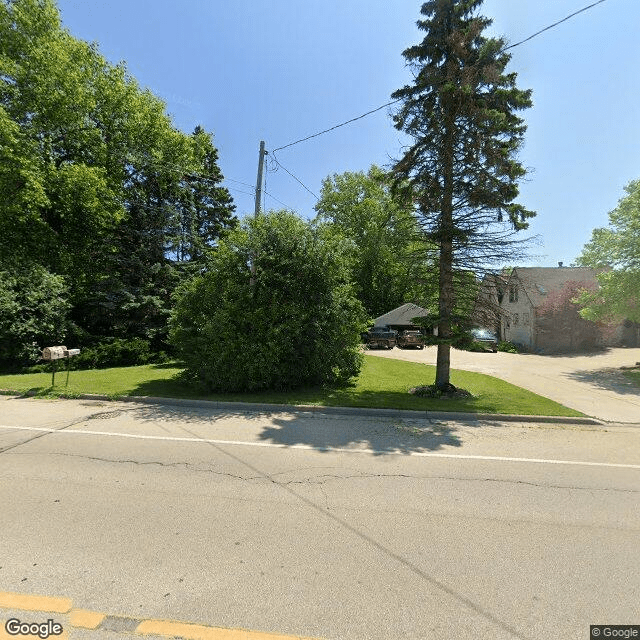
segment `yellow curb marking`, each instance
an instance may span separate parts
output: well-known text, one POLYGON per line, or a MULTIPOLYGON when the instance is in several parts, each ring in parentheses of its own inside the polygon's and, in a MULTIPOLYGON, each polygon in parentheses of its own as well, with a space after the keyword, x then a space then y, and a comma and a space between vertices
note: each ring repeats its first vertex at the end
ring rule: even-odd
POLYGON ((198 625, 161 620, 145 620, 137 627, 135 633, 145 635, 178 636, 192 640, 315 640, 312 638, 305 638, 298 636, 275 634, 237 629, 216 628, 198 625))
MULTIPOLYGON (((139 635, 179 636, 191 640, 318 640, 308 637, 276 634, 238 629, 221 628, 166 620, 142 620, 134 632, 139 635)), ((72 609, 72 600, 68 598, 59 598, 4 592, 0 592, 0 608, 48 613, 69 614, 69 625, 76 628, 97 629, 107 616, 104 614, 82 609, 72 609)), ((41 640, 38 635, 16 636, 9 635, 5 629, 5 621, 1 621, 0 640, 41 640)), ((50 640, 69 640, 63 625, 63 634, 56 636, 52 636, 50 640)), ((33 620, 23 622, 38 622, 33 620)))
MULTIPOLYGON (((43 640, 37 635, 30 634, 28 635, 18 635, 20 636, 11 635, 7 632, 5 628, 6 620, 0 620, 0 640, 43 640)), ((69 637, 66 631, 63 630, 62 634, 54 636, 50 636, 50 640, 69 640, 69 637)), ((30 623, 38 621, 33 620, 20 620, 23 622, 28 622, 30 623)))
POLYGON ((70 613, 70 625, 73 627, 89 629, 96 629, 102 622, 106 618, 105 614, 90 611, 81 609, 73 609, 70 613))
POLYGON ((68 598, 57 598, 45 596, 37 596, 33 595, 4 592, 0 592, 0 608, 47 612, 52 613, 68 613, 72 607, 72 600, 68 598))

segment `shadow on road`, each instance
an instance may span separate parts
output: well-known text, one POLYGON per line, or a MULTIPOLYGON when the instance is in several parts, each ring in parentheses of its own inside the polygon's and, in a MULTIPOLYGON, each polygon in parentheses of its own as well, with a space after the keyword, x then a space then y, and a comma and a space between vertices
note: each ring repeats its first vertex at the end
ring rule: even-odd
POLYGON ((461 438, 456 433, 456 427, 445 424, 431 424, 428 420, 378 417, 326 416, 303 419, 291 419, 281 416, 274 416, 271 420, 272 424, 263 428, 259 435, 260 440, 292 446, 303 445, 311 447, 319 451, 330 451, 331 449, 368 448, 376 455, 382 455, 386 453, 405 453, 440 450, 444 447, 459 447, 463 444, 461 438))
POLYGON ((579 382, 591 385, 599 389, 608 390, 623 394, 640 396, 640 388, 627 378, 623 374, 619 369, 609 368, 594 370, 579 370, 571 372, 567 372, 565 376, 570 379, 579 382))
POLYGON ((535 356, 547 359, 565 359, 582 358, 601 357, 613 352, 611 347, 603 347, 589 350, 582 350, 547 353, 530 351, 522 351, 514 355, 523 356, 535 356))
MULTIPOLYGON (((318 412, 267 410, 258 411, 180 407, 159 404, 147 405, 139 404, 123 409, 130 417, 143 422, 164 423, 168 426, 188 425, 195 429, 189 431, 204 439, 220 437, 220 431, 211 427, 224 426, 224 439, 249 440, 278 444, 286 447, 303 446, 322 452, 328 452, 335 449, 370 449, 374 455, 435 451, 464 445, 459 424, 442 421, 433 422, 426 419, 379 416, 365 416, 349 414, 329 414, 318 412), (233 430, 230 436, 229 427, 233 430)), ((464 425, 476 427, 486 424, 482 421, 472 421, 464 425)))
POLYGON ((159 422, 197 424, 208 424, 232 420, 253 422, 267 419, 271 412, 215 409, 203 407, 183 407, 153 403, 155 404, 136 404, 124 410, 134 419, 143 422, 159 422))

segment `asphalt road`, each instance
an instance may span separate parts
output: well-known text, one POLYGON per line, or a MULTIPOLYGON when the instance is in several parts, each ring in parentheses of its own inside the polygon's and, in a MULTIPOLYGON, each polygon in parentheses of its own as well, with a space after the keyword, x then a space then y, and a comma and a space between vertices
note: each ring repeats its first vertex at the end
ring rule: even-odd
POLYGON ((242 413, 127 403, 0 398, 0 502, 2 513, 0 591, 65 598, 80 609, 136 619, 173 620, 213 626, 328 639, 514 639, 589 638, 589 624, 640 624, 640 428, 630 426, 449 422, 418 419, 290 413, 242 413))
MULTIPOLYGON (((554 400, 562 404, 604 421, 615 422, 640 423, 640 389, 622 375, 621 366, 632 366, 640 362, 640 348, 611 348, 603 351, 588 354, 548 355, 500 353, 476 353, 451 349, 451 368, 478 372, 497 377, 554 400)), ((407 350, 399 349, 366 351, 372 355, 432 364, 436 363, 437 347, 432 346, 422 350, 407 350)))

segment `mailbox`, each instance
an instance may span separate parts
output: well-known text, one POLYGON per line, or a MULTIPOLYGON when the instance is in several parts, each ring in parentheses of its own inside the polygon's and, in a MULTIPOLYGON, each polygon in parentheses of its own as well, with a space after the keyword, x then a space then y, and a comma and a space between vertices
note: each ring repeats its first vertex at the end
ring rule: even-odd
POLYGON ((52 347, 47 347, 42 350, 42 359, 48 361, 52 361, 52 381, 51 386, 55 386, 55 376, 57 365, 56 361, 59 359, 66 359, 67 365, 67 386, 69 379, 69 360, 71 356, 80 355, 80 349, 69 349, 65 346, 54 346, 52 347))
POLYGON ((64 358, 68 358, 80 354, 80 349, 69 349, 65 346, 55 346, 51 347, 43 348, 42 355, 42 359, 51 361, 64 358))
POLYGON ((42 359, 47 360, 55 360, 60 359, 67 356, 67 350, 66 346, 54 346, 52 347, 48 347, 43 349, 42 354, 42 359))

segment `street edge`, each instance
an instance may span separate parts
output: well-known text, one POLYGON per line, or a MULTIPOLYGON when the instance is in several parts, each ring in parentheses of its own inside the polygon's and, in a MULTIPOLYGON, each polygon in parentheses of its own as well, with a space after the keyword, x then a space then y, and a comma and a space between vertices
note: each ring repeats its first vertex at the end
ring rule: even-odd
MULTIPOLYGON (((356 407, 344 407, 309 405, 294 405, 270 403, 230 402, 223 401, 177 398, 169 398, 146 396, 111 396, 95 394, 80 394, 69 399, 133 402, 215 409, 231 409, 255 412, 295 412, 308 413, 312 415, 321 414, 417 418, 431 420, 453 420, 477 422, 481 421, 535 423, 548 423, 582 425, 607 425, 604 421, 589 417, 545 416, 506 414, 492 414, 396 409, 356 407)), ((26 392, 26 396, 36 395, 26 392)))

